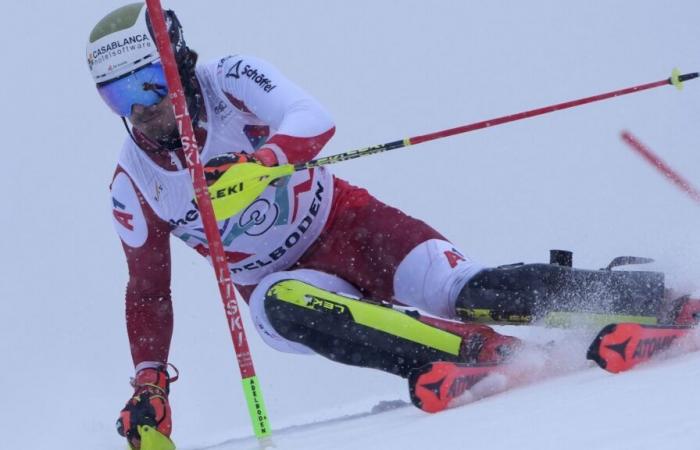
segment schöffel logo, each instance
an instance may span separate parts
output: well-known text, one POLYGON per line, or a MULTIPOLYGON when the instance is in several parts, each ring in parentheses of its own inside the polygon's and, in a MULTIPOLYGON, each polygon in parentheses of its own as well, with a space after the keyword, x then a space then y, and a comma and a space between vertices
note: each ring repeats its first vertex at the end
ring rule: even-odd
POLYGON ((243 67, 241 73, 241 66, 244 60, 240 60, 230 68, 225 77, 231 77, 236 79, 240 79, 243 76, 247 77, 260 87, 266 92, 268 93, 275 89, 277 85, 273 85, 270 79, 266 77, 264 73, 259 72, 254 68, 247 64, 243 67))

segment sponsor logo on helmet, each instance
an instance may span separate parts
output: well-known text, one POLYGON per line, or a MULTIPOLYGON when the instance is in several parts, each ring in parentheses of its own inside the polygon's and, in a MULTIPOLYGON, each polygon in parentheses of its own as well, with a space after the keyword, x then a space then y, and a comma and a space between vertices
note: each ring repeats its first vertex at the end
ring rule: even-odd
MULTIPOLYGON (((153 44, 149 35, 145 33, 127 37, 123 39, 115 40, 109 43, 96 48, 88 52, 88 63, 91 69, 97 64, 101 64, 106 62, 111 58, 124 55, 131 52, 152 48, 153 44)), ((107 70, 111 71, 129 63, 126 61, 122 61, 109 66, 107 70)))
POLYGON ((244 60, 238 60, 229 70, 226 75, 226 77, 231 77, 236 79, 240 79, 243 76, 248 78, 268 93, 275 89, 276 87, 269 78, 266 77, 264 73, 260 72, 256 69, 247 64, 241 68, 244 60))

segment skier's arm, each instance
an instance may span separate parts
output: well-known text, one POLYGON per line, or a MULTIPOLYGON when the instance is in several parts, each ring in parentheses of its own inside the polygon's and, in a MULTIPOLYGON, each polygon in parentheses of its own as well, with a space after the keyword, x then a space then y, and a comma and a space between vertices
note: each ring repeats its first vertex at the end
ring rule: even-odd
POLYGON ((170 267, 169 224, 156 216, 128 175, 118 168, 111 187, 114 224, 123 244, 129 271, 129 279, 126 292, 126 316, 127 328, 134 365, 153 362, 167 363, 173 325, 173 316, 170 289, 170 267))
POLYGON ((235 56, 224 60, 220 63, 217 75, 223 91, 234 106, 242 110, 251 112, 277 131, 256 154, 261 155, 274 153, 279 163, 300 163, 314 158, 335 133, 335 126, 329 113, 312 97, 284 76, 272 65, 260 59, 247 56, 235 56))

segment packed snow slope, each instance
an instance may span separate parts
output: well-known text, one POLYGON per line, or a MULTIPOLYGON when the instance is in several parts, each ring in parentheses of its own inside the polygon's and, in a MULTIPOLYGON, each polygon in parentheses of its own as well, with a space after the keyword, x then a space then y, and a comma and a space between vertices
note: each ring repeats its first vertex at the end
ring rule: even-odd
POLYGON ((259 444, 254 438, 236 439, 206 448, 210 450, 230 450, 268 448, 299 449, 312 448, 342 450, 366 449, 401 450, 427 448, 450 449, 558 449, 562 448, 612 450, 697 449, 698 432, 693 416, 700 398, 700 392, 696 387, 700 369, 700 355, 694 355, 643 368, 620 376, 613 376, 598 370, 591 370, 512 391, 435 415, 423 414, 411 407, 369 416, 282 430, 273 437, 268 447, 259 444))
MULTIPOLYGON (((0 447, 10 449, 121 449, 124 443, 114 432, 114 419, 130 393, 131 364, 123 316, 123 295, 127 274, 121 247, 112 227, 108 186, 125 130, 96 94, 86 66, 84 48, 90 29, 107 12, 125 3, 117 0, 27 1, 6 3, 0 16, 3 153, 0 181, 4 202, 0 295, 0 447)), ((323 102, 337 121, 337 134, 324 151, 324 156, 669 77, 674 66, 688 72, 700 70, 700 3, 693 1, 622 0, 611 2, 502 2, 356 0, 351 2, 294 1, 240 2, 171 0, 164 5, 178 11, 189 43, 205 61, 232 53, 250 53, 269 60, 323 102)), ((614 256, 631 254, 656 258, 655 269, 667 271, 669 284, 681 290, 696 290, 700 279, 700 207, 629 150, 619 139, 621 129, 629 129, 698 187, 700 183, 700 81, 692 81, 682 92, 666 87, 341 164, 333 172, 435 226, 465 252, 486 264, 546 261, 548 248, 573 249, 575 266, 601 268, 614 256)), ((593 368, 507 393, 440 415, 428 416, 410 407, 365 418, 279 432, 274 439, 278 449, 435 448, 547 449, 697 448, 700 436, 697 426, 699 355, 690 356, 616 377, 593 368)), ((173 388, 174 438, 182 448, 254 449, 233 353, 211 269, 193 252, 174 241, 173 295, 177 317, 171 357, 182 373, 173 388)), ((335 365, 320 358, 279 354, 265 347, 250 326, 249 339, 275 429, 368 411, 381 400, 408 399, 404 381, 379 372, 335 365)), ((513 332, 543 341, 558 331, 522 328, 513 332)))

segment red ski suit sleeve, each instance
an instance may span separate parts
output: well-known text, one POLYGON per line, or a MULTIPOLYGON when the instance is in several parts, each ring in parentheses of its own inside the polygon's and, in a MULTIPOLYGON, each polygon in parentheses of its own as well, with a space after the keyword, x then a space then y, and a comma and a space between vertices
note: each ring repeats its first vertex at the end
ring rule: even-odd
MULTIPOLYGON (((156 215, 136 186, 130 183, 139 205, 131 204, 123 199, 124 195, 112 186, 115 225, 122 241, 128 267, 129 277, 126 290, 126 321, 132 357, 135 366, 145 361, 167 362, 173 328, 173 314, 170 289, 171 275, 170 248, 170 225, 156 215), (134 225, 131 221, 137 222, 139 215, 145 220, 145 241, 140 245, 134 244, 126 233, 133 231, 134 225)), ((119 167, 115 173, 115 180, 119 174, 127 174, 119 167)))
MULTIPOLYGON (((113 189, 113 196, 115 225, 120 235, 127 263, 129 276, 125 295, 126 324, 134 366, 146 361, 167 363, 173 330, 173 309, 171 297, 171 283, 170 224, 157 216, 136 186, 129 180, 129 185, 133 190, 138 202, 138 206, 126 205, 114 198, 119 194, 113 189), (141 214, 144 220, 146 237, 141 245, 130 245, 129 240, 119 227, 133 228, 132 223, 136 214, 141 214), (125 211, 117 206, 132 207, 125 211)), ((115 174, 129 177, 122 169, 118 168, 115 174)), ((246 295, 243 300, 249 301, 246 295)))

